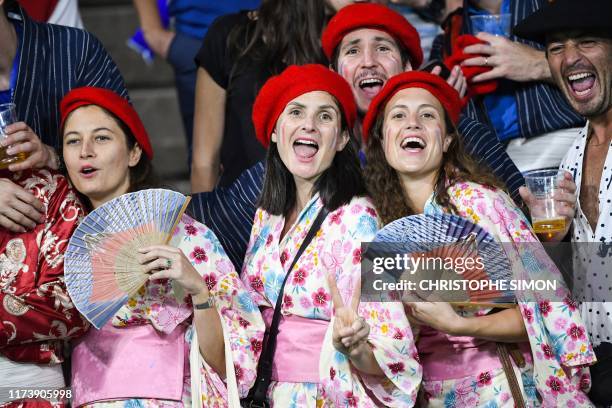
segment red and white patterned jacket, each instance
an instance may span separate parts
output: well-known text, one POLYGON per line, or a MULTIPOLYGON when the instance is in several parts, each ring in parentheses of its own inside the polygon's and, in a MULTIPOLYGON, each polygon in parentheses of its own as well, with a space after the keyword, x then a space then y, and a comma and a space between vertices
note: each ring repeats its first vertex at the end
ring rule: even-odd
POLYGON ((47 364, 57 364, 63 360, 61 349, 63 341, 84 334, 89 324, 82 318, 69 297, 63 279, 63 258, 69 239, 84 215, 84 210, 73 189, 62 174, 45 169, 12 174, 7 172, 0 172, 0 177, 8 178, 33 194, 42 201, 46 209, 45 221, 30 231, 22 233, 13 233, 0 228, 0 354, 14 361, 47 364))

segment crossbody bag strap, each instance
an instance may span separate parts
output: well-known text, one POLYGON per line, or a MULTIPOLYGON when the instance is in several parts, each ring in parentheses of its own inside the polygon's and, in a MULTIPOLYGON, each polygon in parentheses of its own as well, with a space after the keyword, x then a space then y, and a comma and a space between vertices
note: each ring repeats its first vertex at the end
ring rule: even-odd
POLYGON ((510 387, 511 392, 514 402, 516 408, 524 408, 526 407, 522 392, 520 386, 519 381, 513 368, 507 344, 498 342, 497 345, 497 351, 506 377, 510 387))
POLYGON ((276 341, 278 333, 278 328, 280 321, 282 304, 285 285, 292 270, 299 258, 308 246, 320 228, 328 213, 328 211, 324 206, 319 212, 309 230, 293 260, 283 281, 278 295, 271 324, 269 328, 266 343, 261 355, 258 366, 256 381, 251 390, 249 396, 255 404, 261 402, 262 406, 266 400, 267 391, 271 381, 272 371, 272 364, 276 347, 276 341))

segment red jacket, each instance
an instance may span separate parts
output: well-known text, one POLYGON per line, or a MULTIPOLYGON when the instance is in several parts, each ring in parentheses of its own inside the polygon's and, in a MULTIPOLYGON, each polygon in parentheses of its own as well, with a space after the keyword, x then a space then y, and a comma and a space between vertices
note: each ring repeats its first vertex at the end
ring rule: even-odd
POLYGON ((79 221, 83 218, 84 210, 75 193, 64 176, 52 171, 43 169, 13 174, 0 171, 0 177, 8 178, 32 193, 43 202, 46 208, 45 221, 26 233, 12 233, 0 228, 0 353, 13 361, 49 364, 60 363, 63 359, 61 347, 64 340, 83 335, 89 324, 83 319, 69 298, 63 279, 63 256, 69 240, 79 221))

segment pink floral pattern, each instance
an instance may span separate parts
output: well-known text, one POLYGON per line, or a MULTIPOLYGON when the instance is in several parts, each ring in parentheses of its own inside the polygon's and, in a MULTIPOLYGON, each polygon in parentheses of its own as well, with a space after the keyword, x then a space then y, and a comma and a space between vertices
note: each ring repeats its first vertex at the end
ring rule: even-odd
MULTIPOLYGON (((256 366, 263 338, 264 326, 262 318, 216 237, 206 226, 184 215, 175 232, 170 244, 178 247, 188 256, 196 252, 197 257, 190 257, 192 264, 202 276, 215 300, 215 305, 228 334, 224 340, 230 343, 237 379, 239 392, 242 397, 246 396, 256 377, 256 366)), ((190 297, 174 291, 174 286, 169 280, 147 281, 144 287, 119 310, 112 320, 112 324, 117 327, 147 324, 153 325, 158 331, 170 333, 180 324, 190 323, 193 312, 190 297)), ((200 359, 202 377, 201 390, 203 407, 227 407, 227 392, 224 380, 202 359, 200 359)), ((92 404, 98 408, 104 407, 117 408, 140 406, 153 407, 161 406, 168 407, 191 406, 189 366, 185 366, 185 379, 182 401, 150 400, 124 400, 92 404)), ((186 335, 187 343, 191 342, 193 328, 189 328, 186 335)))
MULTIPOLYGON (((536 389, 544 407, 563 406, 592 406, 585 394, 585 384, 589 384, 588 366, 596 360, 580 316, 576 309, 576 303, 567 297, 564 302, 551 302, 545 299, 538 302, 519 302, 520 308, 528 334, 533 357, 533 368, 529 364, 522 371, 522 381, 529 400, 536 401, 536 394, 530 394, 530 389, 536 389)), ((501 242, 512 243, 539 242, 522 213, 505 193, 474 183, 462 182, 449 187, 450 200, 456 207, 459 215, 481 226, 501 242)), ((428 397, 455 406, 471 406, 457 404, 459 380, 423 382, 428 397)), ((496 375, 504 376, 503 372, 491 372, 492 384, 478 389, 480 405, 495 400, 498 406, 503 406, 501 398, 509 398, 507 384, 501 387, 496 375)), ((513 266, 519 265, 527 278, 538 271, 533 270, 517 247, 503 246, 513 266), (517 252, 510 253, 508 248, 514 248, 517 252)), ((538 254, 539 267, 544 268, 562 282, 559 272, 551 261, 546 262, 547 256, 538 254)), ((442 210, 430 200, 426 206, 425 212, 437 212, 442 210)), ((481 384, 479 374, 475 373, 475 383, 481 384)))
MULTIPOLYGON (((319 367, 320 384, 273 382, 269 390, 274 406, 281 407, 340 407, 353 406, 360 407, 389 406, 404 407, 414 405, 421 376, 421 368, 417 361, 412 333, 401 303, 371 303, 361 302, 359 313, 371 327, 369 342, 373 347, 374 355, 387 378, 373 377, 356 371, 345 356, 335 350, 331 342, 331 325, 321 351, 319 367)), ((347 302, 361 274, 360 263, 354 260, 360 256, 360 243, 372 241, 378 226, 376 213, 370 201, 364 198, 355 198, 349 204, 329 214, 319 232, 299 259, 286 283, 284 293, 283 314, 330 321, 334 310, 326 278, 328 273, 334 273, 342 296, 347 302)), ((271 215, 260 209, 257 211, 242 275, 243 281, 250 291, 254 302, 261 307, 271 307, 275 304, 282 281, 304 237, 322 205, 316 196, 308 203, 284 237, 279 239, 285 223, 284 217, 271 215)))

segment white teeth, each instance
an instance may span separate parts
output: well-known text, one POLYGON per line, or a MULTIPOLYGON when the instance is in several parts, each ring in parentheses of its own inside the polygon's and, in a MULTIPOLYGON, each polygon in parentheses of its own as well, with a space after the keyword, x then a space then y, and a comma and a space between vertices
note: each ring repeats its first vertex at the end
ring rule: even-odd
POLYGON ((318 145, 316 142, 309 140, 305 140, 299 139, 294 143, 299 143, 304 145, 308 145, 316 147, 318 147, 318 145))
POLYGON ((383 83, 384 82, 380 79, 374 78, 370 78, 360 81, 359 85, 361 86, 372 85, 379 85, 383 83))
POLYGON ((404 139, 403 138, 401 145, 402 149, 406 148, 409 143, 414 142, 418 143, 418 144, 421 148, 425 148, 425 144, 423 140, 417 137, 408 137, 404 139))
POLYGON ((576 73, 578 74, 573 74, 569 76, 568 75, 568 80, 571 81, 575 81, 586 78, 590 76, 592 76, 592 74, 588 73, 576 73))

